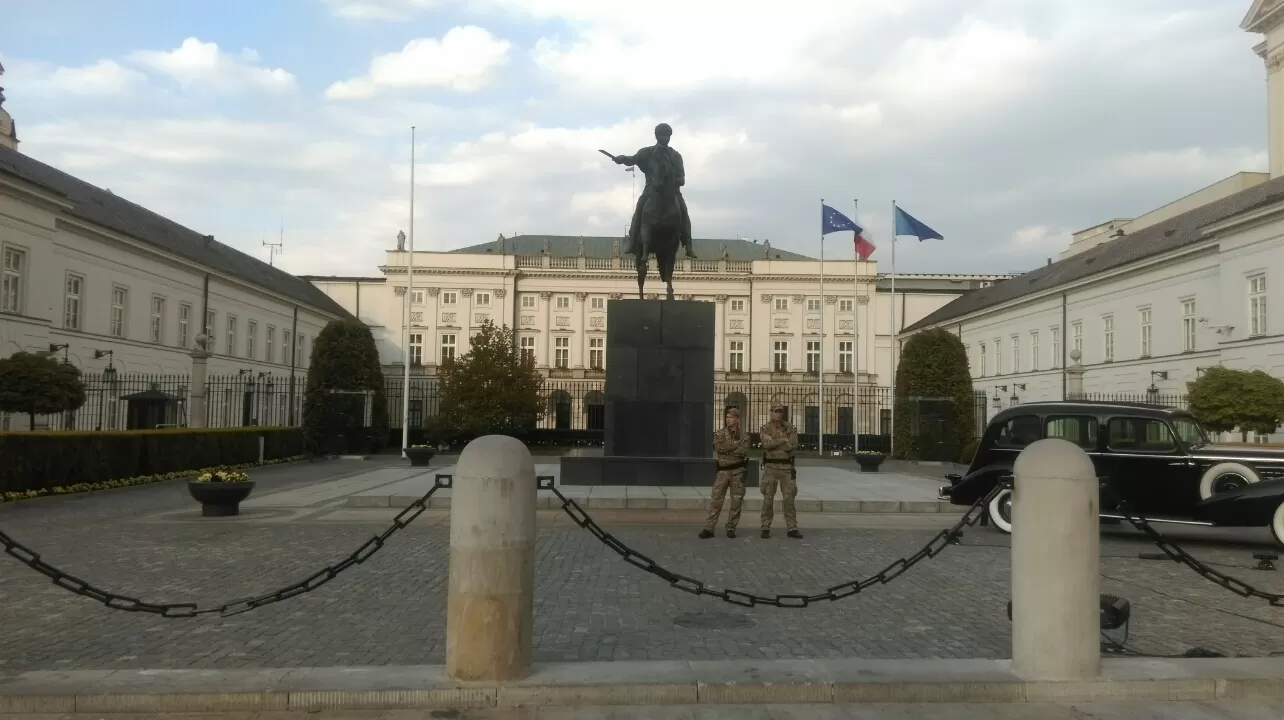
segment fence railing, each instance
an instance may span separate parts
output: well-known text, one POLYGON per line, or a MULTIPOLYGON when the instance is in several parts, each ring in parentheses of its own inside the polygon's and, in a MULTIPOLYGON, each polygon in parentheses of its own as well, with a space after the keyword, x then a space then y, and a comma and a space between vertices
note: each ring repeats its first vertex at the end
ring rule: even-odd
MULTIPOLYGON (((123 430, 143 428, 187 427, 191 425, 191 379, 187 375, 113 374, 82 374, 86 398, 82 407, 71 413, 36 417, 36 430, 123 430)), ((303 393, 307 376, 297 372, 292 381, 289 375, 209 375, 206 380, 205 427, 218 428, 258 426, 298 426, 301 422, 303 393)), ((0 417, 0 430, 29 428, 27 416, 11 413, 0 417)))
POLYGON ((1152 393, 1086 393, 1075 399, 1102 402, 1138 403, 1161 406, 1176 409, 1190 409, 1187 395, 1152 393))

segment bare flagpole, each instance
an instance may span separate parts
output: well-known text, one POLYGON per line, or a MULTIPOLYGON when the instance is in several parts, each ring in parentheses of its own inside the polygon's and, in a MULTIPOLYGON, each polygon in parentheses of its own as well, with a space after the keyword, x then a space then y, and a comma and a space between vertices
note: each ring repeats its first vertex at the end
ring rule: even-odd
POLYGON ((891 392, 891 400, 889 437, 892 442, 892 450, 894 450, 895 424, 895 408, 896 398, 895 394, 896 374, 896 328, 895 319, 896 315, 895 286, 896 267, 895 262, 895 252, 897 236, 896 219, 896 201, 892 200, 893 211, 892 216, 893 225, 891 241, 890 311, 889 316, 889 368, 891 376, 890 384, 891 392))
MULTIPOLYGON (((853 373, 853 407, 852 424, 854 436, 854 452, 858 453, 860 448, 859 441, 860 398, 859 377, 860 337, 859 312, 859 272, 861 259, 858 248, 855 248, 853 287, 853 361, 852 365, 853 373)), ((856 222, 858 201, 853 199, 853 221, 856 222)))
POLYGON ((407 256, 407 284, 405 292, 405 305, 404 368, 402 433, 402 445, 403 457, 407 456, 408 448, 411 351, 410 341, 413 312, 412 300, 414 252, 414 188, 415 166, 415 127, 411 126, 410 188, 409 249, 407 256))
MULTIPOLYGON (((820 350, 818 372, 819 384, 818 407, 818 455, 823 456, 824 452, 823 440, 824 430, 824 383, 823 379, 824 373, 824 339, 825 335, 824 270, 824 228, 822 222, 822 229, 820 247, 820 276, 819 280, 820 296, 820 350)), ((822 197, 822 216, 824 208, 824 201, 822 197)))

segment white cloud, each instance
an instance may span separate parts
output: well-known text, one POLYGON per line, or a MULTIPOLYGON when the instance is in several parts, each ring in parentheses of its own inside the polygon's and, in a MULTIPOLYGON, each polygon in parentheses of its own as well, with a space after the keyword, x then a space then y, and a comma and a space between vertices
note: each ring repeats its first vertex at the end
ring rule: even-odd
POLYGON ((90 65, 79 67, 57 67, 47 63, 35 62, 14 63, 7 67, 6 79, 12 79, 12 91, 45 95, 109 96, 127 94, 145 85, 147 81, 146 75, 125 67, 110 59, 102 59, 90 65))
POLYGON ((443 88, 464 92, 476 91, 489 83, 495 71, 507 63, 511 44, 476 26, 453 27, 439 40, 435 38, 421 38, 410 41, 402 50, 377 56, 371 61, 368 73, 353 79, 334 83, 326 91, 326 98, 341 100, 370 98, 384 89, 410 89, 443 88))
POLYGON ((137 51, 130 56, 133 61, 156 72, 170 76, 185 88, 194 86, 224 91, 258 90, 267 91, 292 90, 295 86, 295 77, 282 68, 268 68, 259 66, 259 57, 255 51, 248 49, 234 55, 222 51, 216 43, 207 43, 190 36, 177 48, 171 51, 137 51))
POLYGON ((346 19, 362 21, 387 21, 404 20, 410 17, 416 12, 431 8, 438 4, 433 0, 323 0, 333 14, 346 19))

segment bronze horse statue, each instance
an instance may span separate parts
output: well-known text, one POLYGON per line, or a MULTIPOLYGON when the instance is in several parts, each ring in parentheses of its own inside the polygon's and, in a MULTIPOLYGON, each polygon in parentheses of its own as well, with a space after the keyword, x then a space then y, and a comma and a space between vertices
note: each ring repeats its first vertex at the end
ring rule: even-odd
MULTIPOLYGON (((680 194, 681 178, 684 173, 680 165, 681 159, 676 153, 658 145, 654 148, 646 148, 634 156, 615 156, 603 150, 599 151, 617 163, 638 162, 647 176, 647 187, 635 211, 635 226, 638 231, 638 241, 634 250, 640 298, 644 297, 645 280, 649 270, 649 258, 653 253, 657 260, 660 278, 666 283, 667 299, 674 300, 673 277, 678 249, 682 243, 685 226, 684 206, 680 194)), ((663 124, 657 130, 657 139, 663 135, 666 142, 668 126, 663 124)))

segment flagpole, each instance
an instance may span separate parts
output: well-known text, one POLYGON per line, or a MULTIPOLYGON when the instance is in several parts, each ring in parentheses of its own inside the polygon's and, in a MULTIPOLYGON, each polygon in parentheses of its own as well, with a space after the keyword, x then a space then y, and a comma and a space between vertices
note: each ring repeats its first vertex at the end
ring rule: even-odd
POLYGON ((409 249, 407 257, 407 286, 405 291, 406 317, 404 344, 404 368, 402 438, 403 457, 408 456, 409 410, 411 351, 410 340, 413 312, 413 295, 414 209, 415 141, 415 127, 411 126, 410 190, 409 249))
POLYGON ((891 390, 891 406, 889 416, 890 423, 889 436, 892 441, 892 448, 894 452, 895 422, 895 410, 896 360, 895 351, 896 345, 895 302, 895 278, 896 274, 895 255, 897 235, 896 220, 896 201, 892 200, 893 211, 892 216, 893 221, 891 259, 889 331, 889 367, 891 374, 890 386, 891 390))
MULTIPOLYGON (((824 367, 825 308, 824 295, 824 228, 822 224, 820 248, 820 277, 819 281, 820 295, 820 350, 818 372, 819 384, 818 415, 818 455, 823 457, 824 451, 823 445, 824 425, 824 383, 823 379, 824 367)), ((822 197, 822 215, 824 208, 824 201, 822 197)))
MULTIPOLYGON (((861 261, 859 249, 854 247, 855 252, 854 263, 853 290, 853 361, 852 365, 853 373, 853 400, 852 423, 854 438, 854 452, 859 453, 859 421, 860 415, 859 370, 860 345, 859 332, 859 262, 861 261)), ((855 223, 858 212, 858 200, 853 199, 853 220, 855 223)))

